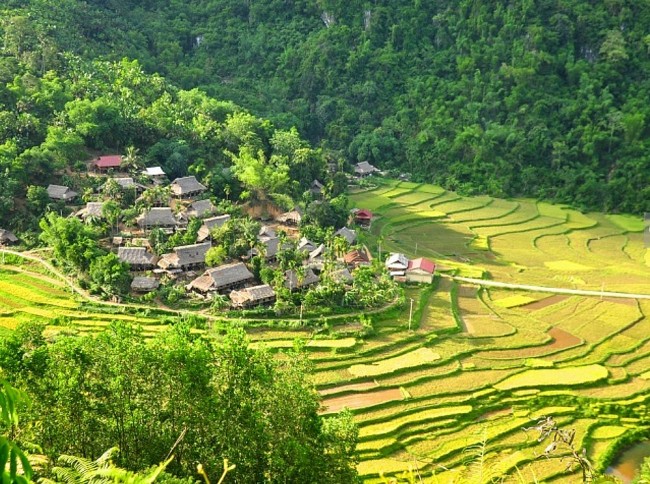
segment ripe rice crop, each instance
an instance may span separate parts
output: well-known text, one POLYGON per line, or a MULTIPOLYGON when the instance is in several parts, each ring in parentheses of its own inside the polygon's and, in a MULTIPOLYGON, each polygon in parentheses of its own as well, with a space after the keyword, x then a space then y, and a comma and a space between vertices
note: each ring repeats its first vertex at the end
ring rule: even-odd
POLYGON ((602 425, 604 426, 599 426, 593 429, 590 434, 590 437, 594 439, 605 440, 613 439, 618 437, 625 433, 628 429, 626 427, 609 425, 602 425))
POLYGON ((607 378, 609 373, 607 369, 600 365, 591 365, 587 366, 562 368, 554 369, 538 369, 528 370, 509 377, 493 386, 500 390, 510 390, 515 388, 549 386, 560 385, 564 386, 577 385, 596 382, 603 379, 607 378))
POLYGON ((494 300, 493 301, 495 305, 506 308, 511 308, 525 305, 533 302, 537 300, 535 298, 518 294, 518 295, 507 297, 502 299, 494 300))
POLYGON ((369 376, 375 376, 394 372, 402 368, 413 367, 433 362, 441 358, 429 348, 420 348, 411 352, 396 357, 383 360, 372 364, 352 365, 348 370, 351 374, 358 377, 369 376))
POLYGON ((364 440, 370 437, 381 436, 393 433, 408 427, 425 421, 438 419, 458 415, 466 414, 472 411, 472 406, 468 405, 445 407, 424 409, 418 412, 408 414, 401 417, 374 424, 365 424, 360 426, 359 437, 364 440))

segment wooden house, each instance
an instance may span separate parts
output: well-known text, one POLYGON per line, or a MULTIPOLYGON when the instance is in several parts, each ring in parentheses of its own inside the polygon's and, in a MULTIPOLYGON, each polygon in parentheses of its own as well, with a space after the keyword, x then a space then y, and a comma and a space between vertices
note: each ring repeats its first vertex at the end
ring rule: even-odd
POLYGON ((153 207, 141 215, 136 219, 138 226, 144 229, 157 228, 173 228, 177 226, 177 221, 170 207, 153 207))
POLYGON ((302 216, 298 210, 294 210, 289 212, 286 212, 278 216, 276 220, 280 223, 293 226, 298 226, 302 220, 302 216))
POLYGON ((177 178, 171 183, 170 187, 172 195, 177 198, 189 198, 200 195, 208 189, 193 176, 189 176, 187 177, 177 178))
POLYGON ((149 253, 145 247, 118 247, 118 256, 119 260, 129 264, 131 270, 138 271, 150 270, 155 267, 156 257, 154 254, 149 253))
POLYGON ((206 240, 210 237, 211 230, 215 227, 221 227, 232 217, 228 214, 218 216, 204 219, 203 223, 199 230, 197 234, 197 242, 202 242, 206 240))
POLYGON ((372 211, 365 209, 358 209, 354 214, 354 223, 364 228, 369 228, 373 217, 372 211))
POLYGON ((104 155, 99 157, 93 161, 93 165, 97 171, 106 171, 112 169, 117 169, 121 167, 122 161, 122 156, 118 155, 104 155))
POLYGON ((237 290, 232 291, 229 296, 233 307, 239 308, 243 308, 255 306, 272 302, 275 300, 275 293, 270 285, 264 284, 262 285, 254 286, 237 291, 237 290))
POLYGON ((249 271, 245 264, 241 262, 237 262, 206 270, 203 274, 189 283, 187 287, 192 290, 196 290, 203 293, 214 292, 221 292, 242 287, 246 284, 252 282, 254 278, 253 274, 249 271))
POLYGON ((131 290, 135 292, 150 292, 157 289, 160 283, 157 278, 151 277, 141 277, 139 276, 134 278, 131 284, 131 290))
POLYGON ((74 214, 79 217, 83 220, 96 219, 103 219, 103 202, 88 202, 85 207, 78 211, 74 214))
POLYGON ((16 237, 14 233, 8 230, 4 229, 0 229, 0 245, 8 245, 16 243, 19 239, 16 237))
POLYGON ((47 192, 49 197, 54 200, 61 200, 67 202, 75 198, 78 194, 70 189, 69 187, 57 185, 50 184, 47 188, 47 192))

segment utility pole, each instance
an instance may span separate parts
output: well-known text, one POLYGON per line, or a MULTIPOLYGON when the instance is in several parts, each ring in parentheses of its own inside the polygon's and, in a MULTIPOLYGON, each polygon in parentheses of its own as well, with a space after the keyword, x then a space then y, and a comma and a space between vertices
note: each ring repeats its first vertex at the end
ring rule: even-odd
POLYGON ((412 319, 413 311, 413 305, 414 299, 412 298, 410 298, 410 303, 409 320, 408 329, 410 332, 411 328, 412 319))
POLYGON ((303 314, 303 305, 301 302, 300 311, 300 321, 302 324, 303 314))

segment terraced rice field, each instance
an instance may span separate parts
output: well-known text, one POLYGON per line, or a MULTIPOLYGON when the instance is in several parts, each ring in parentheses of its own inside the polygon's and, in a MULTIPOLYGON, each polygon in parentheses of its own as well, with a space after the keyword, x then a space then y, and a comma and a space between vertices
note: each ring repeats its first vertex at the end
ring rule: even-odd
MULTIPOLYGON (((610 445, 640 429, 650 428, 650 301, 548 294, 496 288, 481 289, 443 277, 434 282, 436 288, 406 287, 406 298, 414 300, 413 320, 409 322, 408 303, 395 318, 369 314, 375 331, 368 337, 355 337, 333 324, 328 333, 312 334, 309 328, 280 330, 249 329, 252 345, 274 351, 293 346, 295 338, 301 340, 315 367, 314 381, 323 398, 323 414, 331 414, 349 407, 360 429, 359 471, 366 482, 387 482, 379 475, 398 476, 413 468, 428 482, 490 482, 492 477, 508 482, 580 482, 579 475, 566 473, 566 461, 539 458, 546 444, 538 442, 534 431, 523 431, 545 416, 553 416, 562 428, 576 430, 576 446, 585 446, 590 459, 599 470, 610 445), (482 449, 482 477, 477 477, 477 449, 482 449)), ((374 211, 375 219, 366 240, 372 250, 381 242, 382 250, 434 258, 440 274, 490 278, 504 282, 552 287, 650 293, 650 255, 643 245, 640 222, 635 218, 578 212, 567 207, 526 200, 502 200, 485 197, 466 198, 434 186, 383 180, 377 188, 351 194, 354 205, 374 211)), ((114 318, 140 323, 149 336, 164 327, 153 317, 76 300, 62 282, 28 266, 0 268, 0 327, 10 330, 20 322, 35 319, 50 321, 52 332, 70 326, 84 333, 100 330, 114 318)))
MULTIPOLYGON (((639 428, 650 428, 650 417, 646 410, 650 400, 650 301, 477 288, 441 278, 434 293, 425 293, 426 303, 410 334, 406 329, 407 309, 396 323, 378 322, 376 336, 358 341, 352 353, 344 354, 333 364, 317 362, 316 381, 323 392, 324 404, 347 402, 360 426, 359 471, 367 482, 383 482, 378 474, 397 476, 411 468, 435 482, 489 482, 490 477, 505 477, 505 482, 534 481, 580 482, 579 476, 565 473, 566 461, 536 458, 545 449, 531 432, 522 431, 539 417, 551 415, 565 428, 576 429, 577 446, 584 445, 592 462, 601 470, 606 463, 600 460, 611 444, 639 428), (476 464, 471 455, 479 445, 485 447, 483 480, 475 478, 476 464), (412 356, 423 350, 440 358, 423 358, 418 366, 412 356), (358 366, 374 370, 365 375, 349 373, 358 366)), ((376 217, 367 238, 372 248, 381 236, 382 252, 396 251, 435 259, 442 274, 481 276, 505 282, 554 287, 643 293, 650 294, 650 274, 639 219, 578 212, 567 207, 526 200, 498 200, 487 197, 465 198, 429 185, 409 186, 385 182, 377 189, 351 195, 355 207, 372 209, 376 217)))
POLYGON ((142 325, 144 335, 152 335, 165 328, 156 318, 136 315, 132 312, 119 307, 101 306, 82 302, 71 293, 65 282, 53 276, 44 275, 37 266, 26 264, 19 267, 9 266, 0 266, 0 331, 11 330, 21 323, 31 321, 46 322, 48 333, 72 329, 82 334, 98 332, 102 330, 113 321, 125 321, 142 325))

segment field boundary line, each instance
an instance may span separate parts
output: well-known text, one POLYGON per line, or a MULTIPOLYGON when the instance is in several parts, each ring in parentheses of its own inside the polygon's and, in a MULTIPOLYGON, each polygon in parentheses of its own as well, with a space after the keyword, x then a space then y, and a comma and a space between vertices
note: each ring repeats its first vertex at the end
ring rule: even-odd
POLYGON ((619 292, 574 289, 553 287, 531 285, 501 282, 481 279, 470 278, 459 276, 448 276, 454 280, 476 285, 487 287, 496 287, 528 291, 575 295, 603 297, 609 297, 633 299, 646 299, 650 300, 650 294, 643 294, 619 292))

